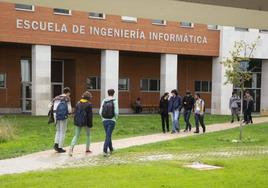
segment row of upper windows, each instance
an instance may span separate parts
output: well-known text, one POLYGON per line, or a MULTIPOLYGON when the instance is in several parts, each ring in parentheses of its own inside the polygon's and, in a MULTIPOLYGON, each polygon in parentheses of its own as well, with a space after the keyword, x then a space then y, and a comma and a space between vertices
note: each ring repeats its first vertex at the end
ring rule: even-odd
MULTIPOLYGON (((21 11, 28 11, 32 12, 35 11, 35 7, 34 5, 20 4, 15 4, 15 9, 21 11)), ((54 14, 63 15, 68 15, 68 16, 72 15, 72 11, 67 9, 55 8, 53 9, 54 13, 54 14)), ((88 14, 89 18, 98 19, 105 19, 106 17, 107 16, 103 13, 93 12, 89 12, 88 14)), ((138 19, 135 17, 125 16, 121 16, 121 20, 125 22, 136 23, 137 23, 138 19)), ((167 21, 165 20, 157 19, 153 19, 152 22, 153 25, 158 25, 163 26, 167 25, 167 21)), ((180 26, 182 27, 189 28, 193 28, 194 26, 195 25, 191 22, 180 22, 180 26)), ((215 30, 217 30, 219 26, 215 25, 208 25, 208 29, 215 30)))

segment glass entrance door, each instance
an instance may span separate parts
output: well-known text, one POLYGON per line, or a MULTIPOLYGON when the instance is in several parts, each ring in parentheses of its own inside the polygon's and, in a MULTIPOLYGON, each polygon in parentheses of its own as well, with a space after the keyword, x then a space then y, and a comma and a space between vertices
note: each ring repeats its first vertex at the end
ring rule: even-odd
POLYGON ((62 94, 64 83, 64 61, 62 60, 52 60, 51 69, 51 88, 52 98, 53 98, 61 94, 62 94))
POLYGON ((21 65, 21 104, 22 112, 31 112, 32 96, 32 92, 31 75, 31 61, 28 59, 23 59, 20 61, 21 65))

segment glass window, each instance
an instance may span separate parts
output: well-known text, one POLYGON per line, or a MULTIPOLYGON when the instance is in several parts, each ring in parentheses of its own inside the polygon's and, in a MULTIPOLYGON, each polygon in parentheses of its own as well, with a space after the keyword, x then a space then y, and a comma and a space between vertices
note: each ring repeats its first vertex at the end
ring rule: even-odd
POLYGON ((235 27, 235 30, 238 31, 249 31, 249 29, 248 28, 240 27, 235 27))
POLYGON ((2 73, 0 73, 0 88, 6 88, 6 74, 2 73))
POLYGON ((152 24, 157 25, 166 25, 166 20, 154 19, 152 20, 152 24))
POLYGON ((31 64, 30 60, 21 60, 21 81, 24 82, 31 82, 31 64))
POLYGON ((208 92, 209 90, 209 82, 207 81, 202 81, 202 87, 201 85, 202 89, 202 92, 208 92))
POLYGON ((149 91, 158 91, 158 80, 149 80, 149 91))
POLYGON ((210 24, 206 26, 209 28, 207 29, 212 30, 218 30, 218 25, 214 25, 210 24))
POLYGON ((121 16, 121 20, 127 22, 131 22, 136 23, 137 22, 137 18, 135 17, 125 16, 121 16))
POLYGON ((201 81, 195 81, 195 90, 196 92, 200 92, 201 90, 201 81))
POLYGON ((120 78, 119 80, 119 84, 118 89, 122 91, 126 91, 129 90, 129 79, 127 78, 120 78))
POLYGON ((258 73, 257 76, 257 88, 261 88, 261 73, 258 73))
POLYGON ((99 90, 100 88, 100 77, 91 76, 87 78, 86 83, 86 88, 90 90, 99 90))
POLYGON ((140 83, 141 83, 141 86, 140 87, 142 91, 160 91, 160 80, 154 79, 142 79, 140 83))
POLYGON ((260 29, 259 32, 262 33, 268 33, 268 30, 266 29, 260 29))
POLYGON ((29 11, 34 11, 35 9, 33 5, 21 4, 15 4, 15 8, 16 10, 29 11))
POLYGON ((210 81, 210 86, 209 84, 210 88, 209 86, 209 92, 212 92, 212 81, 210 81))
POLYGON ((104 13, 93 12, 89 12, 89 16, 90 18, 101 19, 105 19, 105 17, 106 17, 104 13))
POLYGON ((141 90, 146 91, 150 90, 149 89, 149 84, 148 79, 142 79, 141 81, 141 85, 140 86, 141 90))
POLYGON ((193 28, 194 26, 195 25, 191 22, 180 22, 180 26, 182 27, 186 27, 193 28))
POLYGON ((52 9, 54 10, 54 14, 68 15, 71 15, 71 10, 58 8, 57 8, 52 9))

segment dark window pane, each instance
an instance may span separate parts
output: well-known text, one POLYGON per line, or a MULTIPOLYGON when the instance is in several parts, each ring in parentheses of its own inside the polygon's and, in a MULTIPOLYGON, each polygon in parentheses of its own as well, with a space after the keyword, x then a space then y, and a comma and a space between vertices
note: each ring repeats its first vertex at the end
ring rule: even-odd
POLYGON ((200 92, 201 90, 201 81, 195 81, 195 90, 196 92, 200 92))
POLYGON ((261 74, 257 74, 257 88, 261 88, 261 74))
POLYGON ((63 70, 62 65, 63 67, 63 62, 59 61, 52 61, 51 66, 51 82, 57 82, 62 83, 63 81, 63 70))
POLYGON ((0 74, 0 87, 3 88, 5 87, 5 81, 6 83, 5 79, 6 81, 5 74, 0 74))
POLYGON ((22 4, 15 4, 15 8, 18 9, 24 10, 28 10, 32 11, 33 10, 33 6, 32 5, 22 4))
POLYGON ((54 13, 65 14, 69 15, 70 14, 70 10, 66 9, 54 8, 54 13))
POLYGON ((158 80, 150 80, 150 86, 149 90, 152 91, 157 91, 158 89, 158 80))
POLYGON ((119 90, 128 90, 128 78, 121 78, 123 79, 119 79, 119 90))
POLYGON ((146 91, 148 91, 149 90, 148 79, 142 79, 141 82, 141 90, 146 91))
POLYGON ((95 77, 88 77, 86 81, 87 89, 97 89, 97 78, 95 77))
POLYGON ((202 92, 208 92, 209 90, 209 89, 208 86, 209 88, 208 82, 209 81, 202 81, 202 92))

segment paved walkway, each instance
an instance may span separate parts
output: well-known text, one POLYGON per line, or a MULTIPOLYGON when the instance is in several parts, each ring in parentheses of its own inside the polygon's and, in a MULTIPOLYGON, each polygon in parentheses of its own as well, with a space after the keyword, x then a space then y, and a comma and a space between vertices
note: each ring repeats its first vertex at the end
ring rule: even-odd
MULTIPOLYGON (((61 154, 56 153, 54 150, 50 150, 31 154, 20 157, 2 160, 0 160, 0 175, 18 173, 41 170, 52 169, 63 167, 67 164, 82 159, 92 156, 96 156, 102 154, 102 150, 103 142, 98 142, 91 145, 92 154, 87 155, 84 153, 85 149, 85 145, 79 145, 75 147, 73 157, 69 157, 67 153, 61 154)), ((127 148, 127 147, 136 146, 163 141, 195 135, 193 132, 186 132, 188 133, 170 134, 156 134, 144 136, 140 136, 118 140, 114 140, 113 143, 116 149, 127 148)), ((229 129, 234 128, 239 126, 238 122, 233 124, 227 123, 217 124, 207 126, 207 132, 215 132, 229 129)), ((261 117, 259 118, 254 118, 254 124, 268 122, 268 117, 261 117)))

